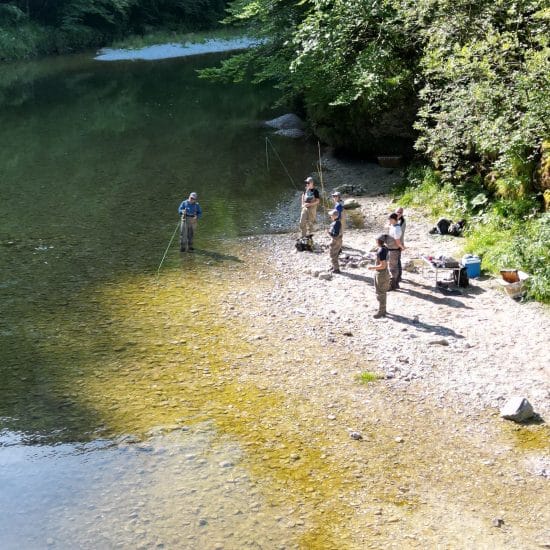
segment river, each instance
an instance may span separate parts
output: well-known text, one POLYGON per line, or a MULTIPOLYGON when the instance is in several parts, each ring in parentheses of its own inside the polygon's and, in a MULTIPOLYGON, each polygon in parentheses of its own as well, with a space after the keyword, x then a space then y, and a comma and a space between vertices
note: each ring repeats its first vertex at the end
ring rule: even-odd
POLYGON ((233 357, 249 357, 251 350, 234 339, 238 320, 231 327, 218 314, 227 290, 224 279, 239 276, 242 267, 238 252, 249 235, 287 230, 294 225, 300 182, 316 165, 316 144, 273 137, 259 122, 280 114, 269 109, 275 96, 270 88, 205 83, 195 71, 216 64, 225 53, 149 62, 140 61, 100 62, 85 54, 3 66, 0 88, 0 271, 0 547, 5 548, 258 548, 298 547, 298 539, 285 522, 292 514, 282 499, 269 500, 269 490, 261 490, 266 469, 246 467, 243 433, 250 427, 232 408, 246 396, 249 408, 265 408, 272 397, 215 380, 233 357), (176 236, 159 271, 159 265, 177 225, 177 207, 190 191, 197 191, 203 211, 194 254, 180 254, 176 236), (273 154, 265 156, 268 135, 285 166, 273 154))

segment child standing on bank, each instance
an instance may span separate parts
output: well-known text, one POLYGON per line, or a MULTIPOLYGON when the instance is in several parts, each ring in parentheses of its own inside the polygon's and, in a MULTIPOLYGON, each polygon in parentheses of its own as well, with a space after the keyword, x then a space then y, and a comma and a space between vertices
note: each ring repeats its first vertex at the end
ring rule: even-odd
POLYGON ((387 293, 390 287, 390 277, 388 269, 388 250, 384 243, 385 243, 384 236, 381 235, 376 238, 376 243, 378 247, 376 254, 376 258, 375 265, 367 267, 370 270, 375 270, 374 283, 376 295, 379 305, 378 312, 372 316, 377 319, 385 317, 387 313, 386 308, 386 303, 387 293))
POLYGON ((338 258, 342 245, 343 236, 342 235, 342 224, 339 218, 339 212, 336 210, 332 210, 328 213, 331 219, 331 224, 328 230, 328 233, 331 238, 331 241, 329 251, 332 266, 330 270, 334 273, 340 273, 338 258))

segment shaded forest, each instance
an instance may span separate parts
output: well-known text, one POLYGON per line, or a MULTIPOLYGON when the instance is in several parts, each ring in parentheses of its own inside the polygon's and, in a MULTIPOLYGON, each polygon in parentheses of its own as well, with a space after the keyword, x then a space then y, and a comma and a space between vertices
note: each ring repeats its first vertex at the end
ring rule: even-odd
POLYGON ((216 27, 225 14, 226 0, 12 0, 0 2, 0 60, 14 60, 55 53, 64 53, 107 44, 116 39, 135 34, 142 35, 160 28, 168 30, 189 31, 207 30, 216 27))

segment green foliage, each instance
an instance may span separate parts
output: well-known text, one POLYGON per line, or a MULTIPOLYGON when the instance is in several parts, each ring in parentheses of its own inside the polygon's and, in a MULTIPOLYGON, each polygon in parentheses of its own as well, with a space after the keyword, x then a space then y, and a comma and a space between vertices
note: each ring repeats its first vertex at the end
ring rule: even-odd
POLYGON ((0 27, 0 61, 8 61, 28 58, 33 56, 47 54, 54 50, 55 46, 55 34, 49 29, 45 28, 33 23, 24 23, 15 27, 10 26, 4 27, 0 27))
POLYGON ((399 202, 404 206, 408 206, 427 209, 429 214, 435 219, 442 217, 460 218, 464 217, 464 207, 460 202, 456 191, 450 183, 442 183, 440 175, 432 169, 426 166, 414 165, 407 170, 405 183, 402 187, 395 189, 399 197, 399 202))
POLYGON ((520 200, 506 199, 491 199, 486 195, 478 192, 481 184, 474 179, 458 187, 441 178, 441 174, 426 166, 413 166, 407 171, 405 184, 397 191, 400 204, 424 209, 435 221, 439 216, 453 219, 464 218, 467 222, 464 246, 464 251, 474 253, 482 258, 483 269, 497 275, 501 269, 511 268, 520 269, 531 275, 527 284, 529 297, 550 304, 550 213, 537 215, 538 203, 534 196, 525 197, 520 200))
POLYGON ((426 0, 410 7, 411 16, 417 20, 424 43, 421 69, 424 85, 419 95, 422 102, 416 127, 421 135, 416 146, 426 154, 447 179, 454 180, 477 173, 486 178, 487 186, 499 196, 517 198, 529 193, 533 187, 534 158, 544 137, 549 132, 548 115, 550 111, 549 78, 550 73, 548 39, 549 33, 548 14, 543 14, 543 1, 531 0, 512 2, 505 0, 482 0, 475 3, 452 0, 426 0))
POLYGON ((8 2, 7 4, 0 4, 0 26, 11 26, 19 24, 26 20, 26 16, 24 12, 17 6, 8 2))
POLYGON ((54 3, 35 0, 24 0, 0 3, 0 60, 13 60, 45 54, 72 51, 105 44, 113 40, 132 34, 142 34, 158 28, 183 31, 202 30, 217 26, 226 6, 226 0, 65 0, 54 3))
MULTIPOLYGON (((246 52, 227 61, 217 70, 209 71, 203 75, 212 78, 241 79, 252 72, 254 81, 271 81, 281 90, 281 102, 301 104, 314 126, 317 135, 337 146, 373 153, 373 144, 384 140, 383 131, 375 135, 365 127, 365 120, 370 120, 377 128, 386 128, 390 125, 382 119, 389 111, 396 114, 394 122, 403 119, 407 121, 399 130, 411 144, 412 136, 412 116, 402 115, 410 109, 415 63, 415 53, 408 38, 402 31, 401 22, 391 1, 380 3, 375 0, 322 2, 305 1, 296 3, 260 0, 248 2, 232 2, 229 21, 247 23, 256 35, 267 40, 254 53, 246 52)), ((391 152, 391 140, 387 140, 386 152, 391 152)))

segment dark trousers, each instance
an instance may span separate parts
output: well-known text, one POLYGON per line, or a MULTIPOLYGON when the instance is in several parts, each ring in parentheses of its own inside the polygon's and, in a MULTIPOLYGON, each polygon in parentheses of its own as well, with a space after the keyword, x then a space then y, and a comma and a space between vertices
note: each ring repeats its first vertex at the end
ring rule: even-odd
POLYGON ((390 274, 390 288, 394 289, 398 288, 398 285, 401 278, 401 249, 388 249, 388 266, 390 274))

